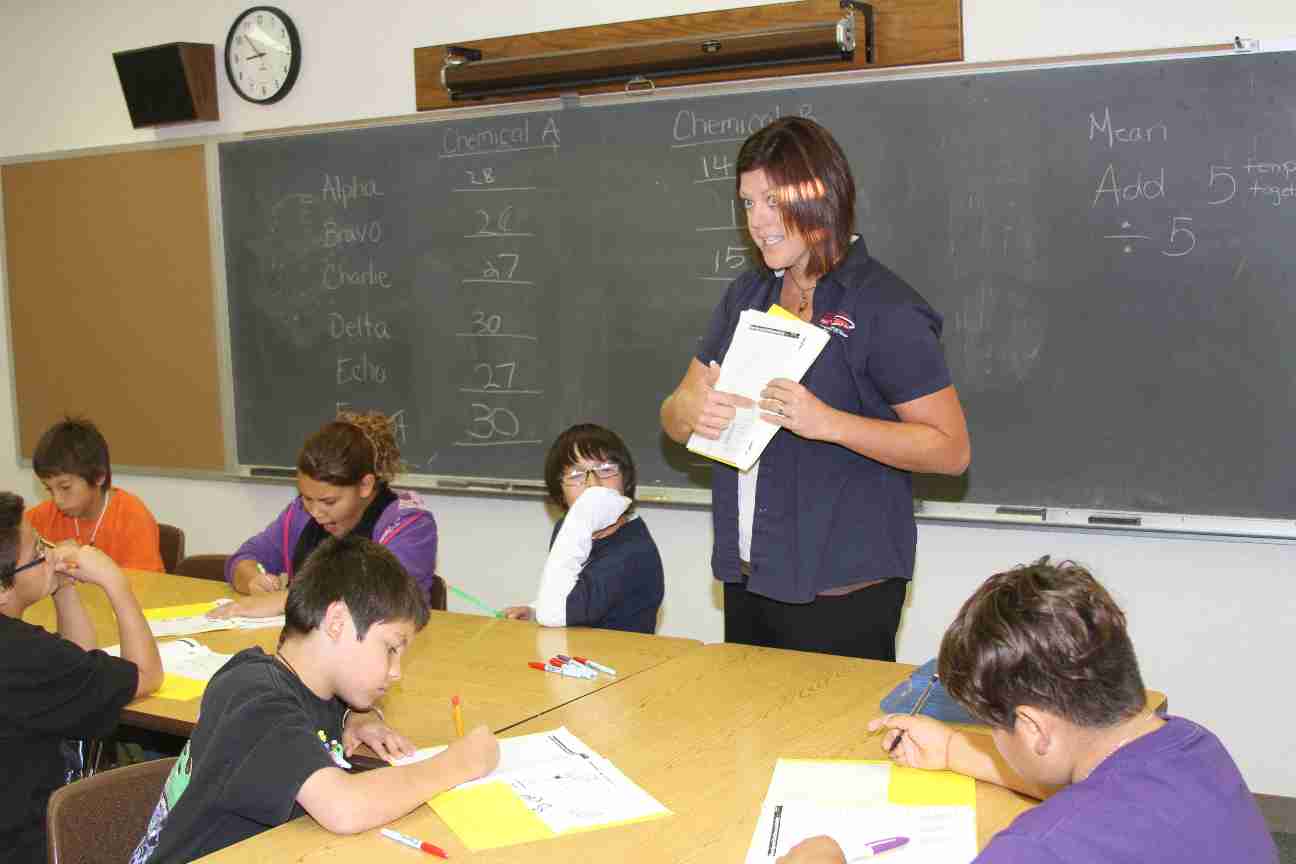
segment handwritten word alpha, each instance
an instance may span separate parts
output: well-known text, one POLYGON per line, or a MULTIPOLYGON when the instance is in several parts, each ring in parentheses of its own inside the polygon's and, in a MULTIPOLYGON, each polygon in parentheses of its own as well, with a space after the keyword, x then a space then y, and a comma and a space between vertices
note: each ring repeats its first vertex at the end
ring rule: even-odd
POLYGON ((384 193, 378 189, 377 180, 360 178, 353 175, 349 180, 345 180, 339 175, 325 175, 321 195, 322 200, 341 204, 344 210, 353 202, 363 198, 377 198, 384 197, 384 193))

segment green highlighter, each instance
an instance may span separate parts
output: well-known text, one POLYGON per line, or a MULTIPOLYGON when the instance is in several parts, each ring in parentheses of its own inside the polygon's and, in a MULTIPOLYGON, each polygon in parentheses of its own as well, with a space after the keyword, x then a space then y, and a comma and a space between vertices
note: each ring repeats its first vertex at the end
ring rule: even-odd
POLYGON ((478 598, 454 586, 447 583, 447 586, 451 592, 468 602, 476 606, 496 618, 502 618, 504 613, 491 607, 478 598))

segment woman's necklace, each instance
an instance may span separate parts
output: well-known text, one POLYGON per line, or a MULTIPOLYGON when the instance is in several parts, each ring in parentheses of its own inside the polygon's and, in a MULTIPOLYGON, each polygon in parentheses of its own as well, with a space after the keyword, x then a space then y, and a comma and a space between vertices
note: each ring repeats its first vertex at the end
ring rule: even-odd
MULTIPOLYGON (((93 545, 99 529, 106 513, 111 496, 113 490, 109 489, 105 494, 103 506, 97 520, 85 545, 93 545)), ((74 531, 76 536, 77 544, 81 545, 79 526, 79 519, 74 518, 74 531)))
POLYGON ((800 292, 799 304, 796 313, 798 317, 803 317, 806 309, 809 305, 810 294, 814 287, 813 283, 808 287, 803 286, 795 277, 789 268, 786 275, 791 279, 793 286, 797 288, 800 292))

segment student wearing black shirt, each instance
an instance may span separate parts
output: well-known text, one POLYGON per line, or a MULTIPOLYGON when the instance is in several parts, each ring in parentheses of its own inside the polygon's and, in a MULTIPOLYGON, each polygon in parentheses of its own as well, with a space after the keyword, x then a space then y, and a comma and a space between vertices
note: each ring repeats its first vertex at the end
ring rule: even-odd
POLYGON ((6 776, 0 787, 0 846, 9 862, 37 864, 46 860, 45 811, 50 793, 64 782, 66 767, 61 744, 65 738, 103 737, 116 728, 120 709, 134 699, 156 690, 164 677, 157 646, 125 576, 107 555, 91 546, 49 546, 23 518, 23 498, 10 492, 0 493, 0 761, 6 776), (106 593, 116 618, 121 639, 121 659, 95 649, 96 634, 74 586, 75 581, 97 585, 106 593), (57 614, 57 635, 20 620, 24 610, 50 596, 57 614))
POLYGON ((221 849, 307 813, 327 830, 345 834, 371 829, 406 814, 442 790, 489 773, 498 762, 498 742, 483 725, 457 740, 438 756, 407 766, 389 766, 359 774, 347 774, 348 757, 363 742, 384 759, 414 753, 414 744, 388 727, 374 707, 390 685, 400 679, 402 655, 429 617, 426 597, 390 550, 360 537, 327 538, 314 552, 288 590, 283 631, 276 655, 266 655, 258 646, 238 653, 213 677, 204 694, 197 727, 166 782, 148 828, 132 858, 132 864, 186 862, 221 849))

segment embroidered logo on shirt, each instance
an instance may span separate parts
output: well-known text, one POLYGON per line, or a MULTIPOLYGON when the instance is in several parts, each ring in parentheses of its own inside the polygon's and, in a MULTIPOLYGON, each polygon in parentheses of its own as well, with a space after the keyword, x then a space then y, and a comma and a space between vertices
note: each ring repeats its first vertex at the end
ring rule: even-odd
POLYGON ((333 762, 339 767, 345 769, 350 769, 353 765, 345 758, 343 746, 335 739, 330 741, 323 730, 317 730, 317 734, 325 750, 330 756, 333 762))
POLYGON ((844 313, 824 313, 819 319, 818 326, 844 338, 849 338, 856 325, 852 319, 844 313))

